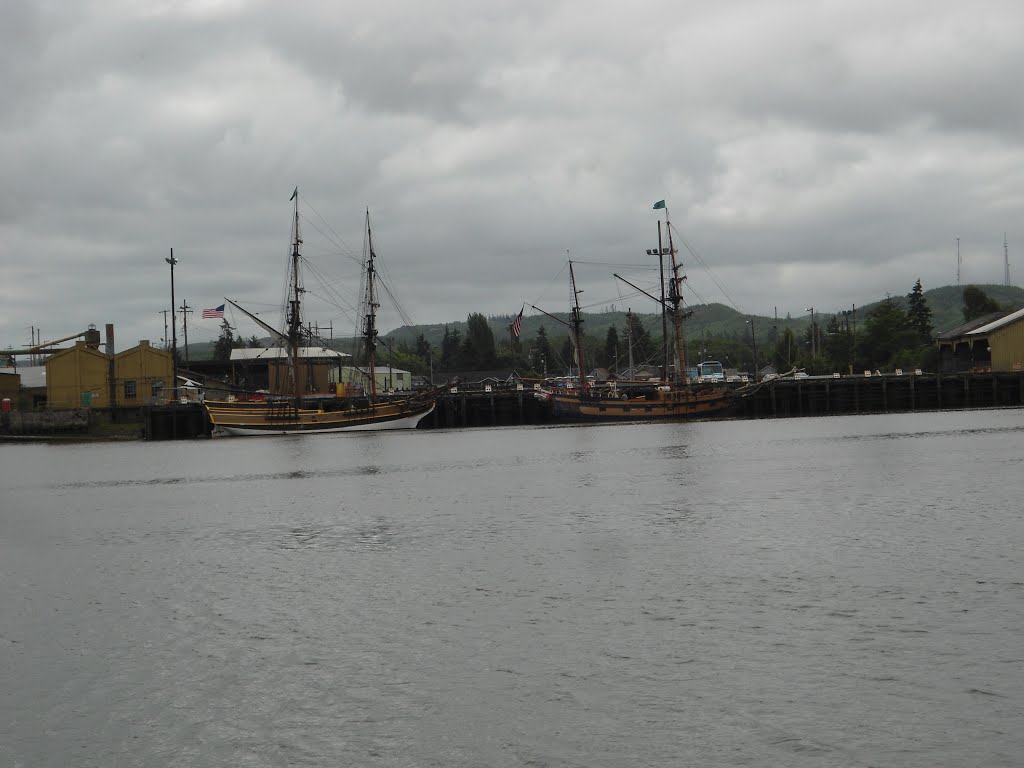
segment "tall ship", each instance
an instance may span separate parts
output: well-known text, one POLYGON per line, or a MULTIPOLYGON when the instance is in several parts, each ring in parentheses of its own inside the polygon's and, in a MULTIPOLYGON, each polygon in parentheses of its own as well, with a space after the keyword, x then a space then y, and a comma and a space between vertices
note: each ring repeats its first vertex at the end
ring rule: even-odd
MULTIPOLYGON (((543 387, 536 395, 550 406, 552 416, 557 420, 621 422, 634 421, 700 419, 726 415, 735 404, 735 395, 725 387, 700 384, 689 376, 686 359, 684 321, 688 315, 683 306, 682 285, 685 280, 674 244, 668 209, 664 201, 659 201, 653 208, 665 210, 665 229, 668 245, 663 245, 662 222, 658 221, 658 249, 647 254, 670 258, 671 275, 669 279, 667 295, 655 296, 619 276, 614 276, 658 303, 672 322, 674 366, 666 366, 661 381, 649 382, 643 387, 621 387, 615 382, 599 385, 590 382, 585 373, 582 332, 583 322, 572 264, 568 264, 573 301, 569 325, 576 354, 579 373, 578 381, 570 388, 543 387)), ((548 315, 561 323, 559 318, 548 315)))
POLYGON ((302 305, 301 244, 298 190, 291 196, 295 203, 292 245, 289 259, 286 318, 284 330, 275 328, 225 296, 227 302, 270 334, 280 348, 287 363, 284 385, 280 391, 257 400, 206 401, 205 407, 216 434, 231 436, 268 435, 374 430, 413 429, 434 409, 439 389, 404 397, 383 397, 378 390, 375 366, 375 355, 377 342, 376 311, 380 305, 377 299, 375 254, 368 210, 366 215, 364 312, 361 333, 366 355, 363 392, 356 396, 310 401, 304 390, 306 383, 302 374, 302 356, 308 333, 303 326, 302 305))

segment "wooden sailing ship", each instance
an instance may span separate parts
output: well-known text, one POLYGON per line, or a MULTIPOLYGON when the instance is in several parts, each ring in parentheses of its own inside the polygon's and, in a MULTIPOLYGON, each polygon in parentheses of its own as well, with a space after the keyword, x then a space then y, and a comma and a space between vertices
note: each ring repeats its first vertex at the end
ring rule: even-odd
MULTIPOLYGON (((581 331, 583 322, 571 261, 569 267, 573 303, 570 326, 576 352, 579 374, 578 383, 571 388, 544 387, 536 394, 548 404, 554 419, 572 421, 605 421, 678 420, 724 416, 734 405, 734 395, 724 387, 701 386, 690 379, 686 362, 684 320, 687 315, 683 309, 682 284, 685 279, 675 250, 667 207, 662 200, 654 208, 664 210, 668 246, 663 248, 661 221, 658 222, 658 257, 671 256, 671 273, 667 296, 654 296, 616 274, 616 277, 660 304, 664 312, 671 318, 674 332, 674 375, 669 378, 667 369, 661 382, 649 382, 642 386, 621 386, 615 382, 599 386, 587 380, 581 331)), ((565 322, 536 307, 533 307, 560 322, 565 322)))
POLYGON ((301 247, 298 189, 291 199, 295 201, 292 249, 289 262, 289 282, 285 331, 280 331, 229 299, 229 303, 269 333, 286 352, 290 392, 271 395, 259 400, 206 401, 205 406, 215 433, 233 436, 399 429, 414 429, 434 408, 438 389, 406 397, 382 399, 378 394, 375 367, 377 298, 375 280, 375 255, 368 211, 366 218, 366 288, 362 335, 367 357, 365 392, 361 397, 318 398, 314 404, 302 392, 302 378, 299 374, 301 349, 304 338, 301 309, 302 286, 300 269, 301 247))

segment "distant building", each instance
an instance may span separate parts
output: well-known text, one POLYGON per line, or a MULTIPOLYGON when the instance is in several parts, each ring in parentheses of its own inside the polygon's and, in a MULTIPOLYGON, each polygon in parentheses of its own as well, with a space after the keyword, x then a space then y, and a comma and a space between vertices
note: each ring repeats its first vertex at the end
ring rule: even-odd
POLYGON ((20 374, 11 370, 0 370, 0 402, 4 399, 8 399, 14 404, 18 403, 21 383, 21 378, 20 374))
MULTIPOLYGON (((237 348, 231 350, 232 378, 244 384, 245 388, 253 391, 264 390, 274 394, 291 394, 295 391, 286 350, 278 347, 264 348, 237 348)), ((298 363, 296 370, 299 391, 305 394, 328 394, 337 380, 338 372, 350 355, 324 347, 302 347, 297 350, 298 363)))
POLYGON ((458 386, 467 389, 483 389, 487 386, 494 388, 514 388, 516 384, 522 383, 522 377, 513 369, 497 369, 481 371, 456 371, 434 372, 434 383, 439 386, 446 382, 458 379, 458 386))
POLYGON ((74 346, 51 355, 46 362, 46 406, 50 409, 70 409, 86 407, 107 408, 112 406, 110 395, 111 358, 92 345, 84 341, 77 341, 74 346))
MULTIPOLYGON (((340 395, 360 391, 369 392, 369 375, 368 368, 355 366, 340 366, 336 371, 332 371, 332 381, 336 386, 340 395)), ((374 366, 374 376, 377 392, 391 391, 400 392, 411 391, 413 387, 413 377, 410 371, 386 366, 374 366)))
POLYGON ((971 321, 941 334, 936 339, 938 350, 938 367, 940 372, 990 371, 997 372, 1021 371, 1024 366, 1024 308, 1010 313, 993 313, 971 321))
POLYGON ((114 355, 114 407, 130 407, 163 402, 169 397, 173 373, 173 361, 171 353, 151 347, 149 340, 141 340, 138 345, 114 355))
POLYGON ((165 391, 172 378, 173 362, 171 353, 152 347, 146 339, 137 345, 111 357, 85 341, 77 341, 74 347, 62 350, 48 357, 45 368, 46 405, 48 409, 98 408, 132 408, 167 400, 168 395, 165 391))

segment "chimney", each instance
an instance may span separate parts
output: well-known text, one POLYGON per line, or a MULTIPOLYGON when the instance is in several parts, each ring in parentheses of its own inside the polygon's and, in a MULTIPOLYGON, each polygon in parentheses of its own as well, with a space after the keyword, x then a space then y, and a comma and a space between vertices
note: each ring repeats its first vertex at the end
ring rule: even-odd
POLYGON ((114 325, 108 322, 105 327, 106 339, 105 351, 107 355, 112 357, 114 354, 114 325))

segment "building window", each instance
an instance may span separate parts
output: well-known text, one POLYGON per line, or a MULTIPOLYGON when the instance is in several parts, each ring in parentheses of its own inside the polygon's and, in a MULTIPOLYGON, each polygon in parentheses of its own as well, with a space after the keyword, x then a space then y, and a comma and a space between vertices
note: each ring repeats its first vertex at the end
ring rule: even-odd
POLYGON ((133 380, 125 380, 124 383, 124 395, 125 399, 136 399, 136 382, 133 380))
POLYGON ((154 381, 151 385, 151 397, 157 398, 161 396, 163 388, 163 381, 154 381))
POLYGON ((396 378, 398 382, 404 382, 404 373, 402 372, 396 372, 396 378))

